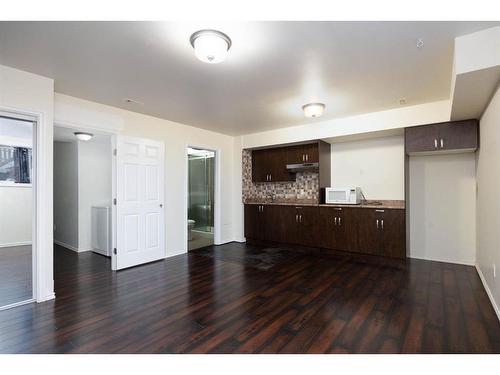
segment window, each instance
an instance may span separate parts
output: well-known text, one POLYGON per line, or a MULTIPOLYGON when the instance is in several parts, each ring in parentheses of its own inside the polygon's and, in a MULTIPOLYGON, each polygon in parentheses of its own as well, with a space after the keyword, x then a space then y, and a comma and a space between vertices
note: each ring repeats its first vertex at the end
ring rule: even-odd
POLYGON ((5 145, 0 145, 0 183, 5 182, 15 183, 30 184, 31 182, 32 158, 32 149, 25 147, 17 147, 5 145))

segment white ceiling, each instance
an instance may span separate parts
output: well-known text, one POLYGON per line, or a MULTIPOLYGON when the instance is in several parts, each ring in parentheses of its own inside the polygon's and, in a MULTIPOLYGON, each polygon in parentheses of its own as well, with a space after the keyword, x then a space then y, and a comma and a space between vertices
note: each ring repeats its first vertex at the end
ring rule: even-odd
POLYGON ((399 107, 401 97, 410 105, 450 98, 454 37, 498 25, 498 22, 257 22, 216 24, 160 22, 0 22, 0 64, 9 66, 54 78, 56 91, 62 93, 232 135, 244 134, 316 121, 302 117, 301 105, 314 101, 326 102, 326 111, 321 120, 399 107), (189 42, 190 33, 202 28, 216 28, 228 34, 233 42, 228 59, 217 65, 204 64, 195 58, 189 42), (122 98, 131 98, 145 104, 126 104, 122 98), (416 48, 418 38, 424 39, 424 48, 416 48))
MULTIPOLYGON (((74 134, 74 132, 82 131, 89 132, 88 130, 80 129, 74 129, 55 126, 54 129, 54 141, 63 142, 70 142, 74 143, 78 141, 74 134)), ((91 142, 111 144, 111 136, 107 134, 93 132, 93 138, 87 142, 91 142)))

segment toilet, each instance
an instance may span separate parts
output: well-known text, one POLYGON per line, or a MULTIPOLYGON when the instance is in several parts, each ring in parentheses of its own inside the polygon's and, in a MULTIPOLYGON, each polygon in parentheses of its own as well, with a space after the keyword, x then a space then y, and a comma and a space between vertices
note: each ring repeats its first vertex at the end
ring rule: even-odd
POLYGON ((194 220, 188 219, 188 241, 189 241, 193 240, 193 234, 192 229, 194 228, 195 222, 194 220))

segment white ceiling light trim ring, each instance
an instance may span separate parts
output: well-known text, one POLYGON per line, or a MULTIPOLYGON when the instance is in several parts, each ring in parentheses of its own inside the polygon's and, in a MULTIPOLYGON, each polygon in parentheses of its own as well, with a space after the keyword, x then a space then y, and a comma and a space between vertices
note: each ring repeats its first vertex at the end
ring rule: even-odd
POLYGON ((225 60, 232 43, 230 38, 225 34, 217 30, 209 29, 203 29, 192 34, 190 38, 190 42, 195 51, 195 54, 198 59, 203 62, 213 64, 219 63, 225 60))
POLYGON ((325 104, 323 103, 309 103, 302 106, 302 110, 303 110, 305 116, 308 117, 314 118, 322 116, 324 112, 325 108, 325 104))

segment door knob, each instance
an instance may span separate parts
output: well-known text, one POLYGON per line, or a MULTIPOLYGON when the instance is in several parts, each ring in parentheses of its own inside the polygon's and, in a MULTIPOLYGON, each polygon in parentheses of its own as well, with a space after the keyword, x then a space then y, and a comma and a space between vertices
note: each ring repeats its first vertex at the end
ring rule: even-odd
POLYGON ((163 204, 158 205, 161 207, 159 208, 163 208, 163 204))

